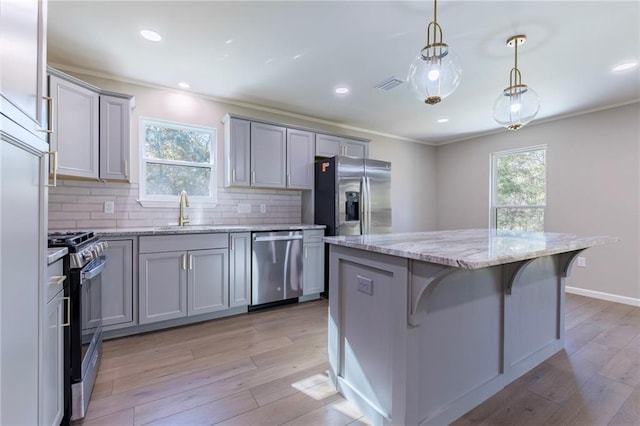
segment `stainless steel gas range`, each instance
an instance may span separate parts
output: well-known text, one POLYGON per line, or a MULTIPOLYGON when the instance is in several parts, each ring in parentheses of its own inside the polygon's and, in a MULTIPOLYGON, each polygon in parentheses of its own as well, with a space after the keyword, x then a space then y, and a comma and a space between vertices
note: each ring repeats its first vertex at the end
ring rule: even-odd
POLYGON ((107 260, 105 254, 106 242, 101 240, 91 231, 60 232, 50 233, 48 240, 49 247, 68 247, 69 253, 64 259, 64 273, 69 277, 64 295, 69 298, 69 333, 65 340, 65 359, 69 363, 66 369, 68 373, 65 382, 65 414, 62 422, 84 418, 101 360, 102 338, 102 293, 101 274, 106 265, 107 260))

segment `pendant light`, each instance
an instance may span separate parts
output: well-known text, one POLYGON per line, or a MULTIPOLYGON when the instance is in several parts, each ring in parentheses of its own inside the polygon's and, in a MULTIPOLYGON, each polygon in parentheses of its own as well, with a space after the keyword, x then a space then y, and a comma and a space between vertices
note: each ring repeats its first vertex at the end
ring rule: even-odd
POLYGON ((418 99, 422 100, 426 103, 432 105, 436 104, 451 94, 459 85, 462 72, 457 56, 443 41, 442 29, 437 22, 437 0, 434 0, 434 14, 433 21, 428 24, 427 31, 427 44, 422 49, 410 67, 407 79, 412 90, 418 99))
POLYGON ((518 68, 518 46, 524 44, 527 39, 525 35, 517 35, 510 37, 507 41, 506 45, 515 49, 515 67, 511 69, 509 86, 498 97, 494 104, 494 118, 496 122, 510 130, 518 130, 531 121, 536 115, 540 108, 540 101, 536 92, 522 82, 521 74, 518 68))

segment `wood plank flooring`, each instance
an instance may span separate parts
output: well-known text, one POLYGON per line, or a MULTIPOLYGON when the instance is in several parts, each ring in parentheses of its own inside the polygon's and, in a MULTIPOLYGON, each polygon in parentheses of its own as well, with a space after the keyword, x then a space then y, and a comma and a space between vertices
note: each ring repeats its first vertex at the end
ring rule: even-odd
MULTIPOLYGON (((327 381, 327 301, 320 300, 227 318, 105 342, 102 363, 86 417, 76 425, 144 425, 365 425, 370 424, 354 406, 340 396, 327 381)), ((453 423, 457 426, 474 424, 493 425, 640 425, 640 308, 567 294, 566 303, 566 344, 564 349, 453 423)))

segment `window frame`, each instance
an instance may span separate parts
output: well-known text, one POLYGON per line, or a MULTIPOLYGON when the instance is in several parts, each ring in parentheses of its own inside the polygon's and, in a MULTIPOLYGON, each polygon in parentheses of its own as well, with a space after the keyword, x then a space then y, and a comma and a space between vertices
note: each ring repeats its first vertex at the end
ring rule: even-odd
POLYGON ((217 204, 217 176, 218 172, 217 151, 217 128, 175 122, 151 117, 141 117, 139 119, 139 197, 138 202, 144 207, 173 207, 177 206, 178 200, 178 194, 174 195, 153 195, 147 194, 146 170, 149 163, 173 166, 180 166, 206 168, 210 169, 210 176, 209 181, 210 195, 206 197, 188 194, 190 206, 205 206, 212 207, 217 204), (146 135, 145 129, 148 124, 192 131, 196 131, 210 134, 210 150, 209 163, 198 163, 185 161, 150 158, 145 157, 146 135))
POLYGON ((541 232, 545 232, 546 228, 546 217, 547 197, 548 193, 547 188, 548 177, 547 156, 547 144, 538 145, 514 149, 495 152, 490 154, 490 189, 489 212, 489 229, 498 230, 497 225, 497 219, 498 209, 502 208, 537 209, 542 209, 543 213, 543 217, 542 224, 543 228, 541 232), (510 155, 535 151, 544 150, 545 160, 545 169, 544 173, 545 181, 545 203, 540 205, 496 205, 497 197, 497 163, 499 158, 510 155))

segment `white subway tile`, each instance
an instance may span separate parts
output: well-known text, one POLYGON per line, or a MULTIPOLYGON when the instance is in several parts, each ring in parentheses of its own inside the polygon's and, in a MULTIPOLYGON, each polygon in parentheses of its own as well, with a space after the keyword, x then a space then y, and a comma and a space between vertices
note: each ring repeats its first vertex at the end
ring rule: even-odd
POLYGON ((51 231, 62 230, 73 230, 77 229, 76 226, 76 221, 70 220, 49 220, 48 229, 51 233, 51 231))
POLYGON ((116 220, 78 220, 77 223, 77 229, 88 230, 99 228, 112 228, 116 227, 116 220))

